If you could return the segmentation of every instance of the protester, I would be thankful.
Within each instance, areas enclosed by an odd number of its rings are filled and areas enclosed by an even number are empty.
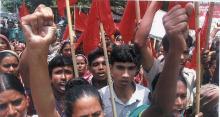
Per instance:
[[[0,51],[5,50],[11,50],[11,48],[7,37],[1,34],[0,35]]]
[[[13,74],[0,73],[0,116],[3,117],[27,117],[27,108],[29,104],[28,97],[25,92],[25,90],[21,82],[16,76],[12,75]]]
[[[64,116],[64,107],[65,95],[64,97],[65,91],[65,86],[66,84],[69,80],[74,78],[73,69],[72,64],[73,66],[72,59],[70,57],[66,57],[61,55],[59,55],[55,57],[50,61],[48,66],[50,79],[51,79],[51,82],[53,93],[55,97],[56,104],[56,108],[59,113],[62,116],[60,117]]]
[[[0,51],[0,71],[1,73],[5,73],[14,74],[16,76],[18,76],[19,62],[19,58],[17,54],[13,51],[9,50],[3,50],[5,51]]]
[[[71,46],[70,41],[64,41],[61,47],[60,52],[63,56],[70,56],[71,58],[72,55],[71,50]]]
[[[169,46],[169,50],[167,54],[167,57],[165,57],[165,61],[164,66],[159,79],[156,86],[155,90],[152,96],[152,100],[150,106],[145,108],[145,110],[137,114],[139,116],[170,116],[172,115],[173,107],[176,97],[177,82],[176,78],[178,77],[180,64],[181,60],[181,55],[184,51],[186,49],[186,45],[185,40],[188,36],[187,31],[187,23],[188,15],[190,15],[190,11],[192,10],[192,6],[188,3],[185,8],[181,8],[180,4],[175,6],[163,17],[163,21],[166,32],[166,34],[168,38]],[[142,59],[143,67],[148,70],[152,67],[154,60],[154,59],[150,54],[148,49],[145,44],[146,44],[146,38],[149,34],[153,19],[153,17],[156,11],[158,3],[156,2],[151,2],[151,4],[145,14],[136,33],[135,38],[135,42],[140,49],[140,50],[142,54]]]
[[[96,87],[97,89],[101,89],[103,87],[107,85],[107,70],[104,56],[104,52],[102,48],[98,48],[89,53],[88,57],[89,69],[93,76],[91,81],[92,85]]]
[[[88,67],[88,61],[86,57],[87,56],[85,56],[82,54],[77,54],[76,57],[77,68],[79,73],[79,77],[83,77],[85,79],[89,82],[91,82],[92,77],[93,77],[91,73],[89,72]]]
[[[147,17],[143,17],[142,21],[136,33],[136,38],[135,42],[139,48],[141,52],[142,57],[141,58],[142,64],[144,69],[147,73],[149,84],[151,84],[156,75],[162,71],[165,63],[167,59],[165,58],[167,57],[170,50],[170,44],[171,46],[169,39],[170,38],[167,33],[168,33],[166,29],[166,35],[163,37],[162,42],[164,53],[164,59],[165,60],[161,61],[161,57],[159,60],[155,58],[154,57],[151,52],[149,45],[148,47],[146,43],[147,41],[147,37],[146,32],[150,32],[148,31],[150,30],[148,22],[144,22],[144,21],[148,21],[150,19]],[[182,74],[183,75],[187,82],[187,97],[188,99],[187,106],[192,106],[193,102],[193,89],[195,86],[196,73],[195,70],[187,68],[184,65],[185,63],[188,58],[189,46],[193,44],[189,43],[193,41],[186,31],[187,37],[185,40],[187,45],[184,51],[181,56],[181,61],[180,63],[182,71],[181,70]],[[172,20],[168,18],[169,21],[166,22],[173,22]],[[182,17],[186,18],[186,14]],[[151,90],[151,86],[149,86],[150,88]],[[163,22],[165,22],[164,19]]]
[[[50,79],[49,70],[47,68],[47,55],[49,47],[49,43],[50,44],[55,40],[54,36],[56,28],[53,22],[53,15],[52,10],[48,7],[43,6],[45,5],[39,5],[33,14],[28,15],[22,18],[22,24],[23,30],[27,40],[27,51],[23,51],[28,55],[28,64],[30,72],[30,82],[34,103],[37,110],[39,116],[48,117],[57,117],[61,116],[57,111],[55,103],[55,98],[53,93],[52,88],[50,85]],[[102,110],[101,105],[97,99],[92,96],[87,96],[86,100],[85,99],[83,95],[82,98],[78,98],[75,102],[72,99],[74,105],[72,105],[73,110],[71,116],[73,117],[78,112],[82,111],[82,113],[86,115],[93,116],[97,116],[97,112],[103,111]],[[75,108],[81,105],[78,104],[84,104],[88,100],[92,102],[93,105],[95,103],[96,106],[91,107],[87,105],[83,105],[80,110],[73,108]],[[44,33],[40,33],[34,32],[38,30],[45,31]],[[86,112],[81,110],[83,110],[84,106],[86,108]],[[39,13],[43,17],[37,17]],[[38,22],[36,21],[41,20],[43,21],[44,18],[44,22]],[[37,23],[37,25],[33,25],[33,22]],[[103,114],[101,114],[100,117],[103,117]],[[63,83],[61,83],[61,84],[63,88]],[[81,91],[79,90],[73,90],[76,91]],[[79,96],[83,93],[84,95],[83,91]],[[79,103],[82,101],[84,103]],[[45,34],[46,35],[41,35],[41,34]],[[33,38],[33,37],[37,37],[38,38]],[[91,89],[90,87],[87,89]],[[87,109],[90,108],[90,110]],[[41,29],[46,29],[44,30]]]
[[[129,115],[132,110],[139,106],[143,104],[150,104],[148,97],[150,90],[138,84],[135,84],[134,79],[140,69],[140,56],[138,52],[135,48],[134,46],[131,46],[123,44],[118,46],[113,46],[113,49],[111,53],[110,60],[110,64],[111,74],[113,81],[113,92],[115,99],[116,108],[117,114],[118,117],[125,117]],[[110,91],[109,86],[100,89],[100,94],[104,103],[104,108],[105,116],[108,117],[112,117],[113,115],[112,111]]]
[[[70,80],[66,85],[66,90],[67,88],[66,95],[66,107],[65,111],[66,117],[78,117],[87,116],[104,117],[103,108],[103,104],[100,96],[99,93],[96,88],[89,84],[85,79],[81,78],[75,78],[77,79]]]

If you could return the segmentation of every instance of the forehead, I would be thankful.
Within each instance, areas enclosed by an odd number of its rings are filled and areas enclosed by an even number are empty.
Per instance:
[[[54,71],[66,69],[64,70],[72,70],[73,69],[72,66],[61,66],[63,67],[60,66],[58,67],[56,67],[52,70]]]
[[[179,80],[177,82],[177,93],[186,93],[187,92],[187,88],[185,84],[184,85],[183,81]]]
[[[7,55],[9,56],[5,56],[2,60],[1,62],[4,62],[15,61],[13,60],[17,61],[17,58],[16,57],[12,55]]]
[[[99,56],[101,57],[98,57],[92,61],[92,64],[96,63],[100,63],[105,62],[104,56]]]
[[[113,62],[115,63],[111,66],[117,66],[130,67],[136,67],[136,65],[134,63],[130,62]]]
[[[0,93],[0,103],[4,103],[15,100],[16,99],[20,98],[24,98],[25,96],[20,93],[19,92],[12,89],[8,90],[7,90]]]

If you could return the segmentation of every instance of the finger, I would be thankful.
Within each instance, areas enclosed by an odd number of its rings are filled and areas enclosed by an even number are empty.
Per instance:
[[[40,12],[42,10],[40,9],[44,9],[46,6],[42,4],[40,4],[35,10],[35,12]]]
[[[34,34],[38,34],[38,30],[37,17],[35,13],[31,14],[28,18],[28,22],[31,27],[31,29],[33,33]]]
[[[180,16],[183,15],[188,16],[186,14],[186,10],[183,8],[179,8],[181,9],[177,9],[176,11],[169,15],[164,19],[166,21],[164,22],[173,21],[173,19],[175,19]],[[188,19],[188,17],[185,17],[186,22]]]
[[[25,38],[26,36],[27,42],[30,40],[27,40],[31,37],[32,33],[31,28],[29,25],[24,24],[23,26],[23,24],[21,25]]]
[[[188,22],[188,17],[185,13],[185,15],[181,15],[177,16],[174,18],[173,17],[171,21],[171,18],[170,20],[166,20],[168,21],[164,24],[167,26],[175,26],[182,22]]]
[[[55,35],[56,31],[56,27],[54,23],[53,26],[49,26],[48,28],[48,32],[46,36],[44,38],[46,41],[47,39],[49,44],[50,44],[54,42],[56,40]]]
[[[40,12],[35,12],[35,14],[37,18],[37,22],[38,26],[37,24],[38,28],[37,27],[38,30],[38,34],[40,31],[42,29],[40,28],[44,26],[44,18],[42,13]]]
[[[39,9],[39,13],[40,11],[43,15],[44,19],[44,24],[45,26],[49,26],[53,25],[54,17],[53,13],[51,9],[52,8],[46,7]]]
[[[185,7],[187,15],[190,16],[192,13],[194,9],[193,5],[191,4],[193,3],[187,3]]]
[[[176,5],[170,9],[166,15],[174,14],[172,13],[181,8],[181,6],[182,5]]]

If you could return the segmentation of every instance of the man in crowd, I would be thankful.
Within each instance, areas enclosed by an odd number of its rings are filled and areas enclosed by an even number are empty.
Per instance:
[[[107,72],[105,60],[104,56],[104,52],[102,48],[98,48],[96,49],[90,53],[89,53],[88,57],[89,69],[93,76],[91,80],[91,84],[97,88],[97,89],[101,89],[103,87],[107,85]]]

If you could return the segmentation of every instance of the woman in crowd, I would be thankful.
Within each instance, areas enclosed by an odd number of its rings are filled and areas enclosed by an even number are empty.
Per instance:
[[[0,54],[0,72],[4,73],[8,73],[13,74],[16,76],[18,76],[19,61],[19,57],[18,56],[14,51],[8,50],[3,50],[5,51],[1,51]]]
[[[88,116],[92,115],[92,117],[104,117],[103,110],[103,104],[100,96],[98,90],[97,92],[96,88],[89,84],[85,79],[81,78],[77,78],[69,81],[66,85],[66,105],[65,111],[66,117],[77,117]]]
[[[88,61],[86,57],[87,56],[85,56],[82,54],[77,54],[76,57],[77,68],[79,73],[79,77],[83,77],[85,79],[90,82],[92,77],[92,74],[89,72],[88,67]]]
[[[15,76],[11,74],[8,74],[0,73],[0,117],[27,117],[27,108],[29,104],[28,97],[25,92],[25,90],[20,80]]]
[[[60,51],[60,53],[64,56],[70,56],[71,57],[72,56],[71,51],[71,45],[69,41],[65,41],[62,45]]]
[[[0,35],[0,51],[5,50],[11,50],[11,48],[7,37],[1,34]]]

